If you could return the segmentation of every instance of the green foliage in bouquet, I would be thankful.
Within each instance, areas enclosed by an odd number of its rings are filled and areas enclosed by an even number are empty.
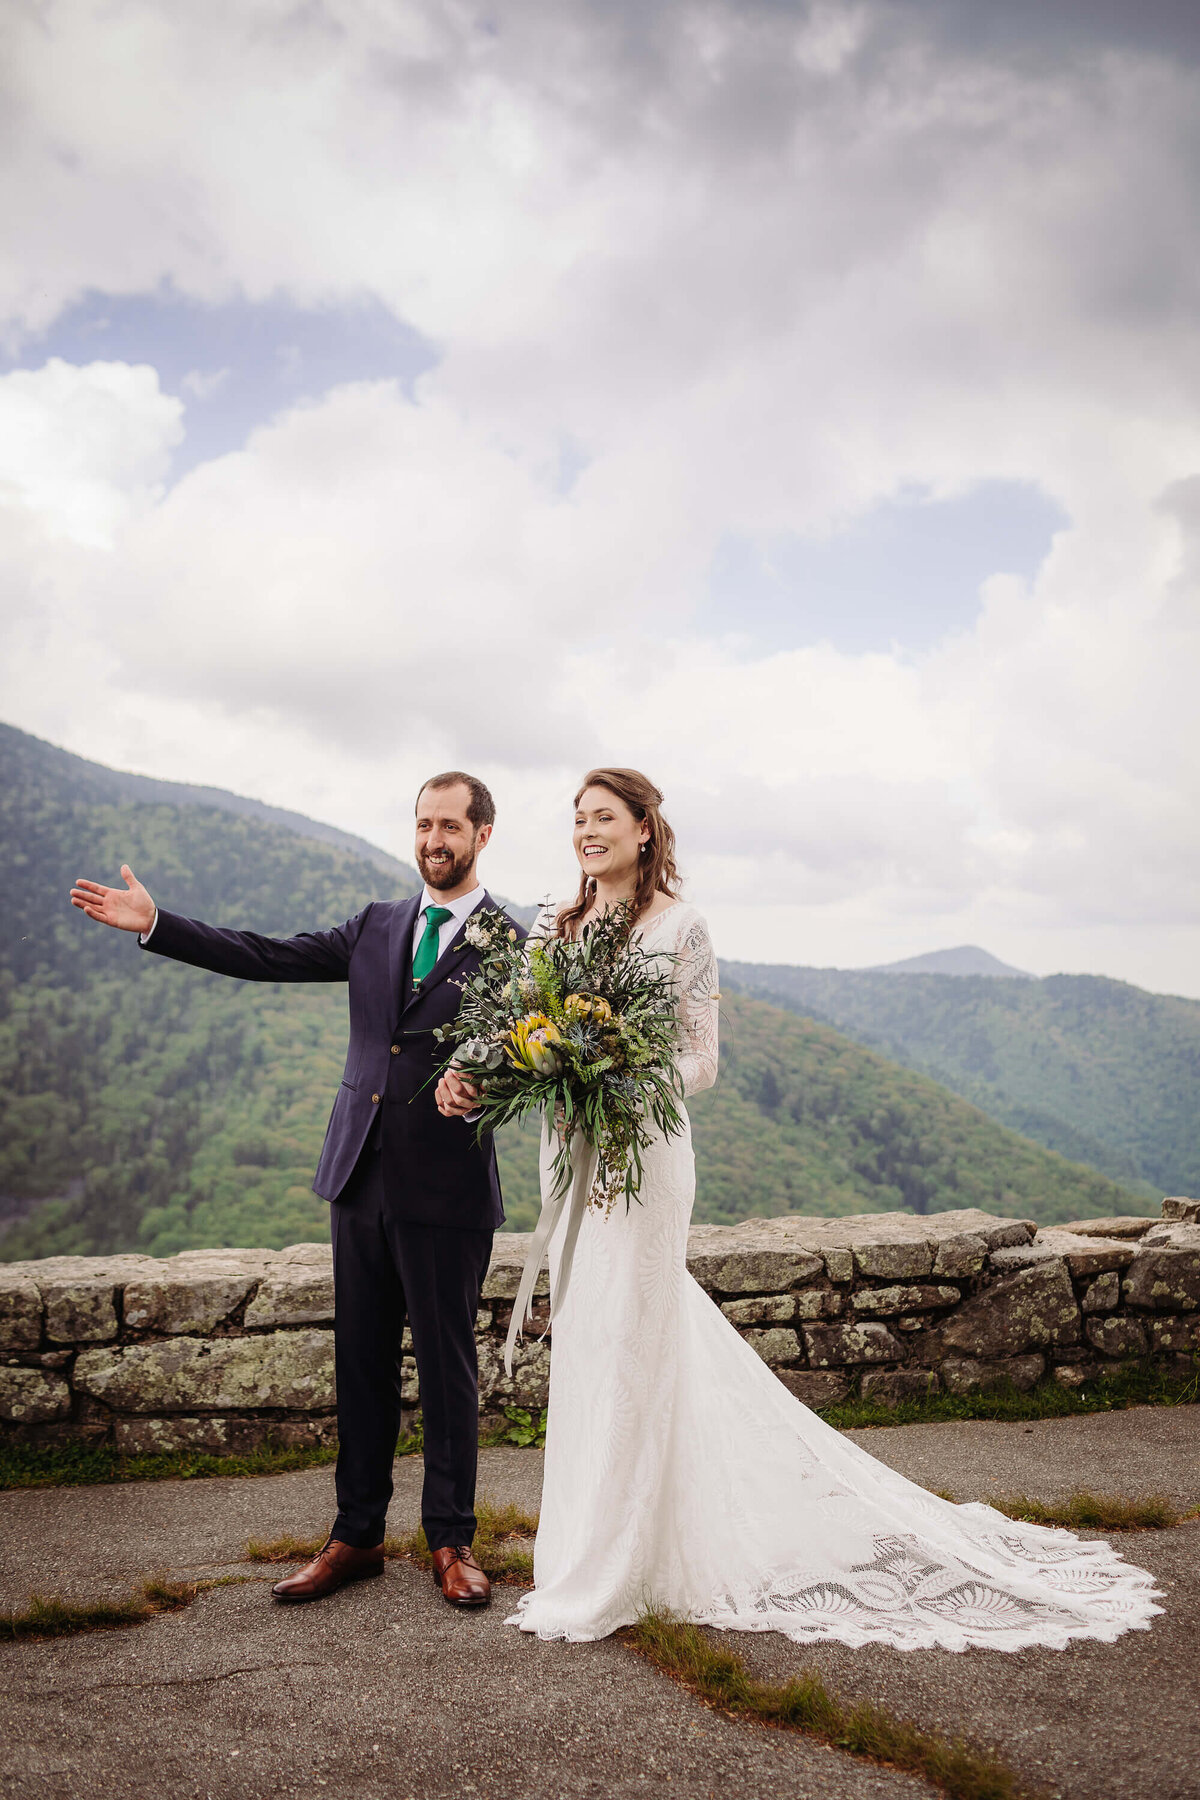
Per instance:
[[[626,903],[585,926],[578,939],[549,937],[522,944],[501,913],[481,911],[470,918],[465,935],[481,956],[479,970],[464,986],[457,1020],[437,1030],[438,1040],[456,1046],[447,1063],[479,1090],[483,1130],[495,1130],[543,1110],[554,1120],[558,1145],[554,1164],[556,1193],[570,1180],[572,1148],[578,1133],[597,1153],[597,1168],[589,1202],[610,1211],[617,1198],[637,1199],[642,1175],[642,1153],[655,1129],[667,1136],[680,1133],[686,1117],[677,1066],[678,1020],[670,954],[645,952],[631,934],[632,910]]]

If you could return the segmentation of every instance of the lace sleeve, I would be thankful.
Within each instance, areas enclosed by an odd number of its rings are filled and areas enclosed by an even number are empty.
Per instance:
[[[675,978],[679,996],[680,1044],[678,1063],[685,1094],[690,1095],[714,1086],[718,1071],[718,995],[719,978],[716,958],[705,921],[697,914],[686,927],[678,947]]]

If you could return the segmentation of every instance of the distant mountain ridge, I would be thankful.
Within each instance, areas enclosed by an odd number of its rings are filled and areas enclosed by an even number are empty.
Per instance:
[[[979,946],[966,945],[917,955],[891,963],[872,966],[869,972],[888,974],[938,974],[952,976],[979,976],[995,978],[1037,979],[1027,972],[1005,963]]]
[[[278,826],[302,836],[349,852],[405,884],[405,892],[421,886],[417,870],[360,837],[303,815],[221,789],[167,781],[107,767],[78,756],[6,724],[0,723],[0,766],[15,773],[18,779],[36,767],[40,778],[51,771],[71,784],[78,798],[99,803],[204,806]]]
[[[1155,994],[1103,976],[1055,975],[1033,980],[999,980],[990,976],[845,970],[730,962],[722,963],[722,983],[838,1028],[864,1045],[934,1078],[1012,1129],[1077,1162],[1086,1162],[1114,1179],[1142,1183],[1147,1193],[1200,1194],[1200,1001]]]

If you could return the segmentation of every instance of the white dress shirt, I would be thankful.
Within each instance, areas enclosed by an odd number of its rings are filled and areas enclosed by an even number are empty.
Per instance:
[[[450,901],[425,886],[414,925],[410,957],[410,965],[426,929],[425,912],[429,906],[445,907],[451,914],[440,924],[436,960],[442,956],[466,919],[482,901],[485,890],[479,883],[473,890]]]
[[[415,923],[412,942],[413,957],[425,930],[425,911],[430,905],[446,907],[452,916],[443,921],[439,929],[438,958],[443,954],[465,920],[482,900],[485,891],[481,883],[469,893],[449,902],[425,887]],[[476,1108],[462,1116],[467,1124],[477,1122],[481,1110]]]

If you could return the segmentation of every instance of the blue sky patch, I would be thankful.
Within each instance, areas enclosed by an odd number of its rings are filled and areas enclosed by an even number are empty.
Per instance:
[[[76,365],[108,360],[155,366],[163,389],[185,400],[185,437],[172,459],[173,480],[201,462],[241,448],[251,431],[301,399],[315,399],[339,384],[357,380],[397,379],[409,394],[417,377],[438,362],[437,348],[372,299],[325,308],[303,308],[282,297],[256,303],[241,297],[210,305],[165,289],[152,294],[118,296],[91,291],[65,312],[43,336],[0,362],[0,368],[37,368],[54,356]]]
[[[979,612],[979,587],[987,577],[1002,572],[1032,578],[1050,549],[1053,534],[1071,523],[1062,508],[1033,483],[994,481],[953,499],[934,500],[919,492],[880,504],[828,539],[807,539],[787,532],[761,537],[728,535],[713,558],[708,597],[695,623],[706,632],[739,634],[752,654],[827,641],[845,652],[927,649],[954,631],[969,628]]]

